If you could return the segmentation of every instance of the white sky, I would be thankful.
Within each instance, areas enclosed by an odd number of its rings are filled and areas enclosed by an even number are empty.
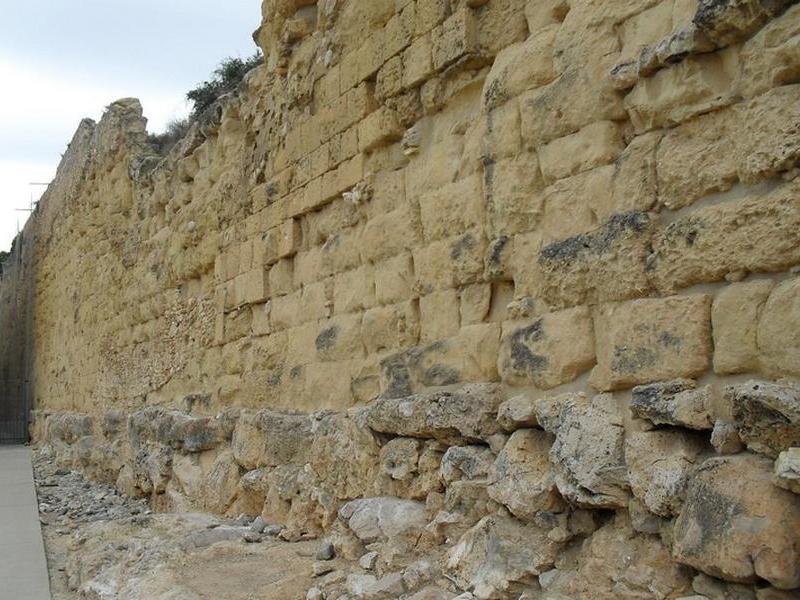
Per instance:
[[[120,97],[134,96],[141,99],[150,131],[161,131],[168,120],[186,115],[188,108],[184,93],[209,76],[220,60],[228,56],[248,56],[256,50],[250,35],[260,22],[260,0],[44,0],[0,0],[0,177],[0,250],[6,249],[28,215],[13,209],[28,208],[32,194],[37,198],[43,188],[29,186],[29,182],[48,182],[53,178],[58,161],[82,118],[100,119],[104,107]]]

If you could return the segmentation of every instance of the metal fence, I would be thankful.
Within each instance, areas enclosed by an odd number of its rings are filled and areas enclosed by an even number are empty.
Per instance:
[[[2,380],[0,384],[0,444],[20,444],[29,442],[29,433],[28,429],[29,415],[28,390],[27,382],[15,380]]]

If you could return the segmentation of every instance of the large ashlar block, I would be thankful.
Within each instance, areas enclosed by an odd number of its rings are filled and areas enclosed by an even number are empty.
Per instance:
[[[721,374],[739,373],[758,370],[758,358],[759,352],[757,338],[758,318],[774,284],[771,280],[730,284],[715,298],[712,310],[712,320],[714,343],[714,371]]]
[[[608,301],[628,299],[645,295],[650,288],[646,263],[650,252],[650,242],[655,226],[650,214],[638,212],[616,214],[595,230],[553,242],[543,247],[539,252],[535,267],[539,277],[532,279],[540,297],[550,306],[557,308]]]
[[[402,75],[402,86],[405,88],[411,88],[416,86],[423,82],[434,74],[432,58],[432,45],[430,33],[418,38],[404,51],[402,64],[403,68]]]
[[[475,282],[483,273],[487,241],[480,230],[471,230],[456,237],[437,241],[413,251],[417,289],[426,292],[449,288]]]
[[[426,345],[412,348],[385,358],[381,361],[382,377],[382,389],[387,397],[401,397],[428,388],[462,383],[496,381],[498,377],[495,358],[499,350],[501,328],[498,323],[485,323],[463,327],[456,336]]]
[[[708,369],[711,358],[711,297],[706,295],[672,296],[662,299],[645,299],[616,304],[606,304],[598,308],[595,317],[597,364],[591,375],[590,384],[596,389],[605,391],[625,388],[640,384],[683,377],[688,378],[698,377]]]
[[[507,322],[503,324],[501,348],[498,360],[498,370],[503,381],[512,386],[535,386],[540,389],[550,389],[571,381],[594,365],[595,359],[593,326],[590,310],[586,307],[578,307],[542,316],[535,320]]]
[[[376,265],[375,272],[376,301],[380,304],[391,304],[409,300],[413,294],[414,277],[413,260],[410,252],[405,251]]]
[[[268,272],[262,267],[258,267],[236,277],[234,281],[235,289],[234,293],[237,305],[244,304],[254,304],[262,302],[268,299],[270,295]]]
[[[374,354],[389,351],[395,351],[405,347],[409,347],[418,344],[420,330],[419,317],[419,312],[415,302],[410,301],[391,305],[373,308],[364,313],[362,323],[362,337],[368,354]]]
[[[510,235],[534,229],[541,219],[542,205],[541,191],[544,186],[540,173],[537,156],[533,153],[522,153],[515,156],[489,161],[484,166],[484,182],[483,186],[489,229],[495,235]]]
[[[689,57],[676,65],[658,72],[651,77],[640,80],[624,100],[632,123],[638,132],[676,125],[693,117],[731,104],[735,98],[735,83],[739,68],[738,51],[735,47],[710,54]]]
[[[484,204],[481,177],[477,173],[471,176],[422,195],[419,200],[422,227],[425,241],[429,241],[449,237],[456,233],[464,231],[481,226],[484,221]]]
[[[478,45],[477,26],[473,11],[466,7],[462,7],[433,31],[433,49],[432,53],[433,65],[436,70],[440,70],[466,56],[477,51]]]
[[[458,293],[454,288],[422,296],[419,300],[421,333],[420,338],[421,343],[429,343],[440,339],[452,337],[458,333],[460,326],[460,307]]]
[[[337,315],[371,308],[376,305],[375,292],[375,278],[373,265],[367,264],[356,269],[334,276],[334,289],[333,296],[334,310]]]
[[[550,142],[539,149],[539,162],[545,182],[551,182],[568,177],[593,168],[614,162],[625,148],[619,127],[612,121],[600,121],[586,126],[576,133]]]
[[[317,359],[324,361],[332,361],[364,358],[365,352],[362,337],[362,313],[343,315],[322,322],[317,325],[317,333],[314,343]]]
[[[535,148],[553,140],[576,132],[588,124],[602,120],[622,120],[625,115],[621,94],[612,88],[608,78],[574,64],[558,76],[553,82],[520,95],[521,126],[523,142],[530,147]]]
[[[374,261],[395,256],[418,245],[421,239],[421,228],[418,214],[414,207],[410,204],[403,203],[402,205],[388,213],[377,215],[369,220],[362,231],[360,245],[363,262]]]
[[[527,90],[545,85],[554,79],[553,62],[552,56],[554,38],[559,27],[551,26],[529,37],[526,41],[506,47],[496,57],[483,88],[483,101],[487,111],[497,107]]]
[[[677,219],[657,234],[653,240],[652,279],[659,289],[666,292],[704,282],[720,281],[728,273],[740,271],[761,272],[780,271],[800,263],[800,182],[793,181],[766,192],[755,191],[744,199],[700,208]]]
[[[751,98],[768,91],[772,88],[798,81],[797,73],[800,68],[800,44],[797,37],[800,32],[800,6],[795,5],[779,17],[769,22],[754,36],[743,44],[741,51],[741,72],[737,87],[741,95],[746,98]]]
[[[771,376],[800,376],[800,277],[795,277],[776,286],[763,306],[758,324],[757,343],[761,368],[764,373]]]

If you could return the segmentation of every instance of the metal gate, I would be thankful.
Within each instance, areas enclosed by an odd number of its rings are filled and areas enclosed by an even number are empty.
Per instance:
[[[16,380],[0,381],[0,444],[20,444],[29,442],[28,421],[29,417],[28,396],[27,382]]]

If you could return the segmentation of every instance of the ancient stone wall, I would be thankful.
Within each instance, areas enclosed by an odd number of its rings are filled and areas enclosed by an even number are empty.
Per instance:
[[[257,512],[291,523],[296,531],[338,531],[341,552],[381,547],[383,576],[410,550],[391,545],[415,539],[457,585],[483,599],[512,597],[657,598],[735,593],[769,598],[800,585],[800,505],[796,494],[800,428],[800,213],[800,7],[786,0],[264,0],[262,25],[255,35],[266,61],[247,76],[239,91],[215,104],[163,160],[148,146],[142,109],[132,98],[113,103],[100,123],[83,122],[38,210],[34,316],[35,390],[40,432],[61,457],[164,507]]]

